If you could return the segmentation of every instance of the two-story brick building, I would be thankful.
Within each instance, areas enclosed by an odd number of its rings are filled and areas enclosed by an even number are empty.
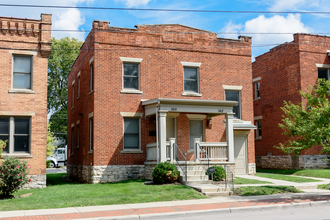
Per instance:
[[[47,85],[48,59],[51,49],[51,15],[47,14],[41,14],[41,20],[6,17],[0,17],[0,23],[1,27],[0,36],[0,60],[1,64],[0,75],[1,80],[0,85],[0,139],[9,141],[3,152],[3,156],[7,155],[17,157],[26,160],[31,167],[29,174],[32,178],[31,184],[25,187],[35,188],[46,187],[46,147],[47,125]]]
[[[252,65],[253,69],[254,99],[254,119],[257,127],[255,143],[257,167],[261,168],[290,169],[294,168],[298,169],[305,168],[322,168],[327,167],[327,160],[325,155],[319,155],[321,148],[317,147],[312,148],[305,151],[299,156],[295,157],[290,155],[286,155],[281,151],[275,148],[280,143],[284,143],[289,137],[282,135],[283,131],[278,125],[282,119],[283,111],[279,108],[284,106],[284,100],[289,101],[296,104],[304,102],[299,93],[300,90],[307,92],[310,85],[314,85],[320,77],[329,80],[330,59],[329,55],[330,45],[330,37],[324,36],[305,34],[294,34],[294,41],[282,44],[273,48],[268,52],[257,57],[255,61]]]
[[[251,51],[251,38],[230,39],[218,38],[216,33],[177,24],[149,25],[137,25],[134,29],[127,28],[111,27],[107,21],[94,21],[92,30],[86,39],[68,77],[68,176],[91,183],[119,181],[130,178],[150,178],[151,171],[157,162],[168,161],[175,163],[186,159],[189,164],[205,163],[205,156],[197,146],[201,146],[213,164],[229,165],[237,174],[255,174],[254,143],[254,127],[251,122],[253,118]]]

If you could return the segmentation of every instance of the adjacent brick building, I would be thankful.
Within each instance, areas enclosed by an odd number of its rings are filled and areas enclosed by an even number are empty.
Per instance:
[[[268,52],[257,57],[255,61],[252,65],[253,69],[254,103],[254,119],[257,127],[255,143],[256,149],[256,153],[257,167],[264,168],[281,168],[285,169],[296,168],[320,168],[327,167],[327,163],[326,156],[320,154],[321,147],[315,147],[302,152],[301,156],[295,157],[285,154],[281,151],[273,147],[287,140],[287,136],[282,135],[283,130],[277,126],[281,121],[283,113],[281,109],[284,100],[297,104],[303,102],[302,98],[299,93],[300,90],[307,92],[310,85],[314,85],[319,78],[324,78],[329,79],[330,60],[329,56],[330,44],[330,37],[324,36],[305,34],[294,34],[294,41],[282,44],[272,49]]]
[[[29,174],[32,175],[32,181],[28,187],[37,188],[46,187],[46,146],[47,124],[47,83],[48,59],[51,48],[51,15],[47,14],[41,14],[41,20],[6,17],[0,17],[0,60],[1,64],[0,75],[0,139],[9,141],[6,148],[4,149],[3,156],[7,155],[17,157],[26,160],[31,167]]]
[[[220,38],[215,33],[182,25],[171,24],[157,25],[138,25],[134,29],[109,26],[109,21],[94,21],[92,30],[86,39],[68,77],[68,175],[90,183],[105,182],[112,182],[130,178],[150,178],[150,173],[157,162],[164,161],[174,162],[184,158],[177,149],[176,143],[191,165],[200,163],[198,159],[202,160],[200,153],[196,153],[196,142],[200,142],[214,164],[228,165],[238,173],[255,174],[254,139],[254,127],[251,122],[253,118],[251,51],[251,38],[245,37],[236,40]]]

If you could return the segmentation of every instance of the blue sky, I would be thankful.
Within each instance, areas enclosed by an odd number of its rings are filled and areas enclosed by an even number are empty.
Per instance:
[[[236,38],[240,34],[254,37],[253,38],[252,56],[254,57],[266,52],[272,47],[279,44],[293,40],[292,33],[315,33],[323,35],[330,35],[330,14],[307,14],[299,13],[277,14],[254,14],[232,13],[209,13],[175,12],[135,11],[100,10],[68,9],[41,8],[0,7],[1,12],[0,16],[7,16],[40,19],[40,13],[51,13],[53,16],[53,24],[52,28],[58,30],[91,30],[93,20],[101,20],[110,21],[110,26],[115,26],[133,28],[138,24],[153,24],[178,23],[219,33],[219,37],[232,38]],[[25,4],[48,5],[88,6],[107,7],[152,8],[173,9],[188,9],[238,11],[282,11],[291,12],[330,11],[330,0],[261,0],[257,1],[251,0],[206,0],[202,1],[192,0],[103,0],[58,0],[54,1],[44,0],[1,0],[0,3],[5,4]],[[82,32],[64,32],[66,31],[57,32],[53,31],[52,36],[57,38],[61,38],[66,36],[73,37],[83,40],[87,34]],[[254,34],[252,33],[290,33],[292,34]]]

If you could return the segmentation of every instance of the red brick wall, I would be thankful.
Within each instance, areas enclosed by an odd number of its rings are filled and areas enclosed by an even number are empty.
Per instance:
[[[300,34],[295,34],[293,42],[281,45],[272,49],[268,52],[256,58],[256,61],[252,64],[253,74],[253,78],[261,77],[261,99],[254,101],[254,116],[262,116],[262,140],[255,140],[256,156],[264,156],[270,153],[273,155],[285,155],[283,152],[273,147],[273,146],[286,141],[287,137],[281,133],[284,131],[278,127],[278,123],[280,123],[282,118],[283,112],[280,108],[284,105],[283,100],[290,101],[296,104],[303,102],[299,94],[299,90],[307,91],[308,87],[317,81],[318,75],[316,63],[323,64],[329,64],[330,60],[326,53],[328,47],[324,46],[326,42],[329,46],[330,37]],[[303,152],[303,154],[318,154],[321,148],[312,148],[314,149]]]
[[[109,27],[94,22],[94,28],[99,28],[104,31],[92,33],[96,41],[89,36],[83,48],[90,48],[94,46],[95,80],[94,100],[88,98],[89,80],[87,76],[82,78],[88,86],[82,88],[84,98],[76,101],[75,108],[71,112],[71,107],[72,81],[77,79],[77,75],[79,71],[88,73],[88,61],[92,55],[87,55],[83,50],[73,67],[72,71],[69,76],[68,117],[70,121],[77,121],[77,109],[94,112],[94,144],[93,165],[144,164],[146,157],[146,144],[156,141],[155,137],[149,137],[149,130],[156,130],[156,125],[153,121],[154,117],[149,118],[141,117],[141,149],[144,154],[124,154],[119,152],[123,149],[123,118],[119,112],[135,112],[144,113],[144,109],[141,103],[141,99],[166,98],[174,98],[212,100],[224,100],[224,90],[222,85],[232,85],[243,86],[242,92],[242,120],[253,121],[251,53],[250,47],[251,43],[250,39],[232,40],[217,38],[217,34],[181,26],[140,26],[136,29],[121,29]],[[121,94],[122,86],[122,62],[119,57],[144,58],[140,64],[140,89],[144,94]],[[180,61],[202,63],[199,69],[199,86],[202,97],[191,97],[183,96],[183,67]],[[189,120],[185,114],[181,113],[177,120],[177,135],[180,148],[187,150],[189,146]],[[223,122],[224,117],[217,117],[212,120],[212,129],[205,129],[206,141],[219,141],[224,139],[225,126]],[[86,161],[88,129],[84,128],[81,141],[83,146],[74,152],[74,156],[70,158],[69,163],[90,165]],[[253,131],[249,136],[249,162],[254,164],[254,152]],[[68,143],[70,143],[71,122],[68,122]],[[85,112],[82,119],[87,121]],[[91,110],[93,105],[91,101],[94,101],[94,110]],[[186,32],[185,34],[174,32]]]
[[[34,112],[35,115],[31,116],[31,136],[30,157],[21,157],[26,160],[31,167],[29,174],[34,175],[46,174],[46,145],[47,123],[47,84],[48,58],[50,51],[50,31],[45,31],[41,33],[38,29],[50,30],[51,26],[51,15],[41,14],[42,20],[10,18],[0,17],[0,21],[2,24],[2,28],[6,29],[10,28],[13,30],[4,30],[0,31],[0,47],[9,49],[0,49],[0,60],[1,64],[0,75],[0,116],[23,116],[28,112]],[[12,89],[12,76],[13,54],[26,54],[31,55],[31,51],[35,51],[37,55],[33,55],[32,89],[35,93],[30,94],[26,93],[13,93],[8,91]],[[34,25],[33,31],[29,32],[17,30],[30,28],[32,23]],[[41,46],[40,41],[46,43]]]

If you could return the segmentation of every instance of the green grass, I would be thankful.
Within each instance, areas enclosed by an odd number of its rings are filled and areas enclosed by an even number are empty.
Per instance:
[[[243,178],[236,177],[236,179],[234,179],[234,184],[240,185],[241,184],[272,184],[271,182],[265,181],[256,180]]]
[[[87,206],[110,205],[117,204],[140,203],[163,201],[183,200],[207,198],[198,192],[190,188],[183,185],[144,185],[144,180],[127,180],[116,183],[98,184],[93,184],[69,183],[64,181],[62,177],[65,173],[47,174],[47,188],[41,189],[23,189],[18,191],[15,196],[31,193],[33,194],[29,197],[4,200],[0,200],[0,211],[22,210],[58,208]]]
[[[264,169],[257,169],[257,172],[268,173],[280,174],[293,175],[311,177],[322,178],[326,178],[330,179],[330,169],[311,169],[293,170],[282,170]]]
[[[318,189],[330,190],[330,184],[321,184],[323,185],[318,185]]]
[[[320,182],[320,180],[318,180],[307,178],[302,177],[290,176],[279,174],[269,174],[257,173],[256,176],[268,178],[273,179],[288,181],[293,182],[299,183],[308,182]]]
[[[277,194],[292,193],[296,193],[303,192],[291,186],[252,186],[254,187],[248,186],[250,187],[244,187],[236,188],[235,191],[235,195],[242,196],[247,196],[266,195]]]

